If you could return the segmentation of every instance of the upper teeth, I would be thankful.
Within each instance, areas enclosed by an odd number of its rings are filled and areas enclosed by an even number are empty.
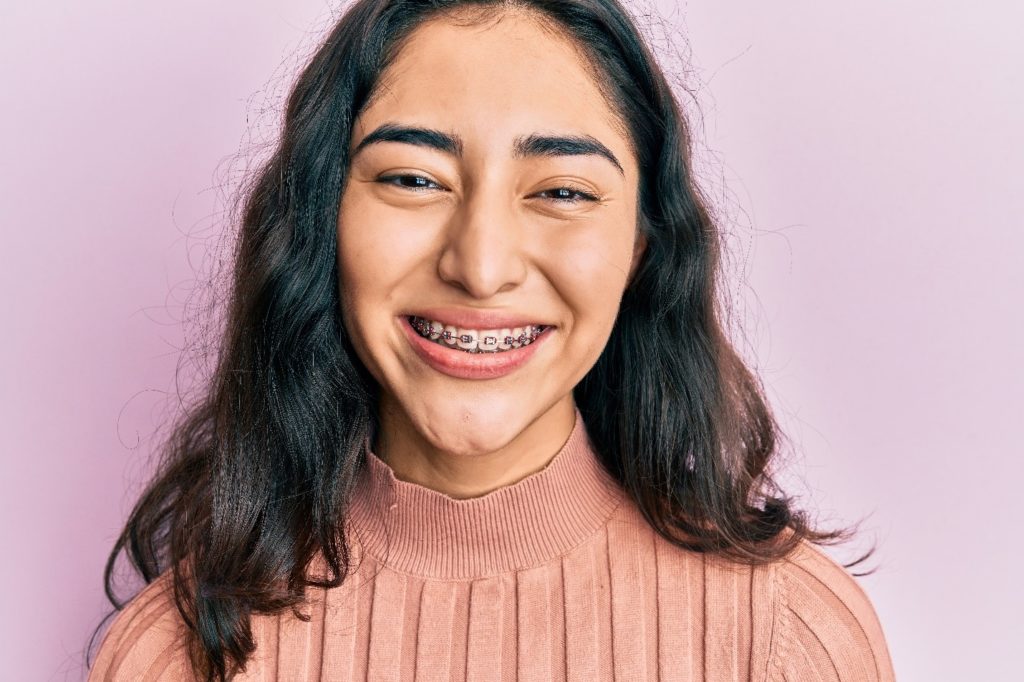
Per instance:
[[[542,325],[526,325],[521,327],[486,329],[482,330],[458,327],[437,321],[412,316],[411,323],[421,334],[433,340],[442,342],[447,345],[470,351],[491,351],[506,350],[530,344],[544,328]]]

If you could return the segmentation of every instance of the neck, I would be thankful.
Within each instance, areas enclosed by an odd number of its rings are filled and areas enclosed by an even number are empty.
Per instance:
[[[622,501],[627,499],[626,493],[600,462],[577,409],[573,428],[563,446],[543,469],[516,482],[472,499],[457,499],[433,489],[398,479],[390,467],[371,450],[365,451],[365,459],[345,515],[354,550],[375,558],[375,562],[411,575],[450,579],[480,578],[532,567],[556,559],[599,531]]]
[[[508,443],[496,449],[456,454],[427,440],[410,420],[406,411],[382,399],[380,413],[380,426],[373,448],[374,453],[391,468],[398,480],[423,486],[457,499],[468,499],[482,496],[499,488],[513,484],[545,468],[567,441],[575,423],[576,412],[572,394],[568,395],[528,425]]]

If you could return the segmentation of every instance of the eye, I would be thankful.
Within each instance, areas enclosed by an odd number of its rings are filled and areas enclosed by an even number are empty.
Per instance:
[[[579,189],[569,186],[563,186],[538,193],[543,194],[553,193],[556,195],[553,199],[556,203],[569,204],[575,204],[584,201],[593,202],[598,201],[598,197]],[[573,198],[574,194],[576,198]]]
[[[432,187],[441,188],[436,183],[423,176],[408,174],[401,174],[380,177],[377,182],[388,184],[417,192],[424,191]],[[583,190],[570,186],[563,186],[539,192],[537,195],[556,194],[550,199],[556,203],[571,205],[580,203],[581,201],[596,202],[599,198]]]
[[[407,174],[400,174],[381,177],[377,181],[384,184],[389,184],[418,192],[426,189],[430,189],[429,185],[441,187],[432,181],[422,176]],[[412,180],[413,184],[407,184],[403,181]]]

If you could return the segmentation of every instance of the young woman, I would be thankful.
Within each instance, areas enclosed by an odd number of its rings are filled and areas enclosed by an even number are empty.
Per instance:
[[[178,427],[162,468],[133,511],[108,565],[107,588],[118,612],[100,647],[90,677],[96,680],[248,679],[315,680],[891,680],[894,675],[882,630],[870,601],[849,573],[813,545],[850,536],[813,529],[769,477],[778,431],[763,396],[723,333],[716,291],[719,236],[690,174],[687,131],[677,101],[628,15],[615,0],[357,0],[300,76],[288,103],[280,145],[250,190],[236,258],[231,302],[219,363],[206,398]],[[126,605],[113,596],[112,565],[123,550],[149,585]]]

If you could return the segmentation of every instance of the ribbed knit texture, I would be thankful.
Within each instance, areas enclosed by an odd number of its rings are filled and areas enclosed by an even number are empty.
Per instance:
[[[370,451],[347,520],[356,567],[339,589],[309,591],[306,623],[288,613],[253,617],[257,650],[239,680],[514,680],[729,681],[790,682],[807,680],[845,682],[894,680],[892,665],[880,622],[865,592],[842,567],[809,542],[785,560],[755,569],[675,547],[656,534],[597,458],[579,412],[567,443],[543,470],[479,498],[460,500],[395,477],[393,471]],[[180,621],[164,575],[141,592],[115,619],[102,643],[89,680],[145,681],[189,679]]]

